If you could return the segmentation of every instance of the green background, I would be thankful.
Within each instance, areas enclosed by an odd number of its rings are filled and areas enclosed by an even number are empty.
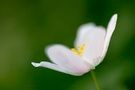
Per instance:
[[[93,22],[99,25],[106,27],[112,15],[116,13],[118,14],[118,20],[116,29],[112,37],[108,51],[108,52],[104,60],[100,65],[96,67],[95,71],[100,85],[102,90],[135,90],[135,8],[135,0],[0,0],[0,90],[96,90],[93,80],[91,76],[90,72],[78,77],[79,76],[72,76],[48,69],[42,68],[36,68],[31,65],[31,61],[38,62],[45,60],[45,61],[49,61],[49,60],[44,53],[45,46],[58,43],[63,44],[71,48],[73,47],[73,42],[75,38],[76,32],[78,27],[84,23]]]

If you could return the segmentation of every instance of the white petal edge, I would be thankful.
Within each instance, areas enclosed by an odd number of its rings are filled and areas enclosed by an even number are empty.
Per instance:
[[[46,48],[48,49],[45,50],[51,61],[53,62],[64,69],[65,71],[76,74],[77,75],[81,75],[85,73],[94,68],[91,64],[86,62],[78,56],[71,51],[71,50],[66,47],[62,45],[54,44],[56,45],[52,45]]]
[[[64,72],[65,72],[62,68],[58,67],[58,65],[50,63],[51,62],[43,62],[43,61],[39,63],[32,62],[31,64],[35,67],[43,67],[52,69],[57,71]]]
[[[117,14],[114,14],[110,20],[108,25],[107,28],[107,33],[105,39],[104,45],[101,57],[101,61],[100,62],[102,61],[105,56],[108,49],[108,48],[110,41],[112,35],[115,29],[117,20]]]
[[[74,46],[75,48],[78,44],[79,45],[83,38],[87,33],[88,32],[96,27],[94,23],[86,23],[88,24],[84,24],[82,25],[78,28],[76,38],[74,42]]]
[[[31,64],[35,67],[42,67],[54,70],[60,72],[72,75],[80,76],[82,74],[77,75],[79,74],[76,74],[69,72],[66,71],[61,67],[55,64],[48,62],[43,61],[39,63],[31,62]]]

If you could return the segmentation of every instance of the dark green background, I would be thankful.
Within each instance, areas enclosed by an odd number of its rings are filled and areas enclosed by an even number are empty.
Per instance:
[[[116,13],[118,14],[118,20],[116,29],[112,37],[108,51],[108,52],[104,60],[100,65],[96,67],[95,71],[100,85],[102,90],[135,90],[135,8],[135,0],[0,0],[0,90],[96,90],[90,72],[82,76],[78,77],[65,74],[48,69],[42,68],[34,68],[31,64],[32,61],[37,62],[44,60],[49,61],[49,60],[44,53],[45,46],[58,43],[63,44],[71,48],[73,47],[73,42],[75,38],[76,32],[78,27],[84,23],[93,22],[99,25],[106,27],[112,15]]]

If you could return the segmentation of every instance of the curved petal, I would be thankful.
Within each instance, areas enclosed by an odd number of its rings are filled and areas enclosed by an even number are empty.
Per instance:
[[[61,67],[55,64],[49,62],[45,62],[43,61],[39,63],[32,62],[31,64],[35,67],[42,67],[51,69],[57,71],[64,73],[70,74],[73,75],[77,75],[78,77],[78,74],[76,74],[66,71]]]
[[[101,61],[102,61],[106,54],[110,41],[112,35],[115,29],[117,20],[117,14],[115,14],[115,16],[114,14],[109,22],[107,29],[107,33],[105,39],[104,45],[101,57],[102,58]]]
[[[84,44],[86,45],[84,46],[86,46],[82,57],[90,63],[95,66],[96,66],[99,61],[99,56],[100,58],[103,48],[103,47],[105,36],[106,33],[105,28],[104,28],[100,26],[94,26],[91,28],[92,27],[87,28],[87,29],[87,32],[86,30],[86,29],[84,29],[86,32],[84,33],[83,34],[82,36],[81,34],[79,36],[78,34],[75,44],[77,45],[76,47],[81,45]],[[79,30],[79,33],[80,33],[83,32],[83,30],[80,32]],[[83,37],[78,37],[81,36]]]
[[[43,67],[52,69],[58,71],[66,73],[67,72],[62,69],[62,68],[55,64],[48,62],[43,62],[43,61],[39,63],[32,62],[31,64],[36,67]]]
[[[46,50],[46,52],[51,60],[59,66],[61,67],[66,71],[77,75],[81,75],[87,72],[94,67],[88,63],[87,63],[80,58],[80,57],[76,55],[70,50],[66,47],[62,45],[51,45],[53,46],[49,46]]]
[[[81,25],[78,30],[77,33],[76,39],[74,44],[75,48],[77,45],[80,45],[83,38],[87,33],[88,32],[95,28],[96,27],[95,24],[91,23],[86,23],[88,24]]]

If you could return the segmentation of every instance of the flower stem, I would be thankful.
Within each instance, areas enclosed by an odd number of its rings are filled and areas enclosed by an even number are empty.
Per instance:
[[[96,90],[101,90],[98,83],[96,76],[93,70],[92,69],[91,74],[93,79],[96,87],[98,89]]]

